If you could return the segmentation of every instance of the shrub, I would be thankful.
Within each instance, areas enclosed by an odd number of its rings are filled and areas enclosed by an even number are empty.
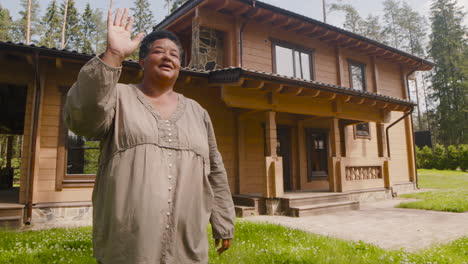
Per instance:
[[[467,171],[468,169],[468,144],[461,144],[463,145],[459,145],[459,167],[462,169],[460,170]]]
[[[446,168],[447,155],[445,147],[442,145],[437,144],[434,148],[433,153],[433,160],[432,158],[433,163],[433,167],[436,169],[442,170]]]
[[[429,169],[433,168],[433,156],[432,149],[427,146],[424,146],[419,152],[419,154],[417,151],[417,163],[419,163],[418,168],[422,168]]]
[[[456,146],[452,145],[450,145],[447,147],[446,156],[446,160],[444,169],[455,170],[458,168],[459,164],[459,152]]]

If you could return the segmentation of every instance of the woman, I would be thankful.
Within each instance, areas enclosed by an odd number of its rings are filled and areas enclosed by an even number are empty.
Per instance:
[[[235,217],[225,169],[217,148],[213,128],[208,114],[198,103],[172,91],[180,70],[181,45],[176,36],[168,31],[153,32],[143,39],[139,53],[139,62],[144,71],[142,83],[135,85],[118,84],[122,61],[134,51],[143,37],[141,33],[131,40],[133,17],[128,20],[128,9],[118,9],[113,21],[111,9],[108,14],[108,40],[107,49],[101,58],[95,57],[82,68],[75,83],[68,93],[65,108],[65,120],[71,130],[79,135],[102,138],[100,164],[93,193],[93,235],[94,257],[101,263],[207,263],[208,245],[206,231],[207,223],[211,222],[216,245],[222,239],[222,245],[218,250],[219,254],[228,249],[233,233]]]

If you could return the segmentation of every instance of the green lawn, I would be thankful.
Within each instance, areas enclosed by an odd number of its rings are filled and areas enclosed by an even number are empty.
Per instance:
[[[236,235],[232,247],[221,256],[216,254],[212,240],[210,244],[210,263],[250,263],[254,264],[289,263],[335,263],[339,264],[348,263],[364,264],[369,263],[435,263],[466,264],[468,259],[468,237],[457,240],[449,244],[439,246],[415,253],[409,253],[405,251],[387,251],[363,242],[356,243],[308,233],[275,225],[254,223],[238,220],[236,224]],[[96,263],[92,257],[91,227],[84,228],[63,229],[17,232],[0,232],[0,263],[19,263],[23,264],[50,263]]]
[[[430,170],[423,169],[418,170],[419,182],[419,187],[422,188],[438,189],[436,190],[427,192],[411,194],[406,194],[399,196],[405,198],[413,198],[420,199],[420,201],[402,203],[397,207],[406,208],[423,209],[440,211],[459,212],[464,212],[468,211],[468,173],[459,171],[444,171],[432,169]]]

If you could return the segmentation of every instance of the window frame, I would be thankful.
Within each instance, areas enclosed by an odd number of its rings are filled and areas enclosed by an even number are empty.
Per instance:
[[[90,188],[94,187],[95,180],[96,178],[96,174],[67,174],[67,156],[68,150],[67,145],[68,129],[63,120],[63,109],[67,93],[70,87],[64,87],[59,87],[60,97],[60,101],[59,130],[57,150],[56,171],[56,190],[60,191],[64,188]]]
[[[358,124],[353,125],[354,137],[354,139],[366,139],[371,140],[371,123],[369,122],[362,122],[361,124],[367,123],[368,125],[368,135],[360,135],[358,132],[358,130],[357,126],[360,124]]]
[[[352,71],[352,66],[356,66],[362,69],[362,76],[363,82],[362,87],[363,87],[362,91],[367,91],[367,82],[366,67],[366,63],[361,62],[350,59],[347,59],[348,65],[348,71],[350,88],[355,89],[353,86]]]
[[[271,45],[272,59],[272,72],[278,75],[277,71],[276,62],[277,62],[276,57],[276,46],[280,46],[284,48],[291,49],[292,51],[295,51],[308,54],[309,56],[309,67],[310,81],[316,80],[315,79],[315,68],[313,62],[314,64],[315,59],[314,54],[315,56],[315,49],[308,48],[295,44],[281,40],[272,38],[270,38]],[[294,52],[293,53],[293,67],[294,75],[296,71],[295,66],[295,59]],[[287,77],[297,78],[299,77],[291,76]]]

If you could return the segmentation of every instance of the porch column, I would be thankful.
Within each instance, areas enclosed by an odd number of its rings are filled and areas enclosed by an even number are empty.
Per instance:
[[[383,158],[383,172],[384,184],[385,188],[390,188],[392,184],[391,184],[389,168],[388,156],[387,145],[387,140],[385,130],[385,125],[382,123],[376,123],[377,137],[378,154],[380,158]]]
[[[277,138],[276,117],[276,113],[272,111],[268,111],[266,114],[265,139],[266,151],[265,155],[266,165],[265,192],[265,197],[269,198],[273,198],[282,197],[284,193],[283,184],[282,161],[282,157],[277,157]]]
[[[343,148],[342,147],[342,140],[340,123],[338,118],[333,118],[330,130],[330,157],[328,161],[329,163],[328,168],[329,166],[329,184],[331,192],[338,192],[342,190],[342,185],[341,160]]]

